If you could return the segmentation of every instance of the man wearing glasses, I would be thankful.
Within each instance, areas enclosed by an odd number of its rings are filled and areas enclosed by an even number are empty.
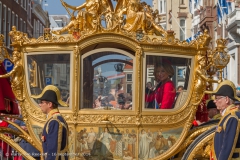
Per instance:
[[[68,132],[69,132],[67,123],[66,122],[59,112],[58,108],[58,104],[64,107],[67,107],[67,104],[61,100],[60,92],[58,88],[52,85],[47,85],[44,89],[40,95],[33,96],[31,97],[39,100],[39,105],[43,113],[47,114],[47,120],[44,126],[42,135],[41,140],[42,140],[43,152],[43,156],[45,160],[67,160],[68,158],[67,152],[68,148]]]
[[[212,94],[216,96],[215,97],[214,103],[216,104],[217,108],[222,116],[222,117],[217,127],[215,132],[213,145],[213,149],[211,153],[211,159],[218,160],[239,159],[240,159],[240,146],[239,129],[240,121],[239,123],[240,113],[238,109],[234,104],[235,101],[239,101],[240,99],[236,96],[236,92],[235,85],[230,81],[226,80],[222,82],[221,82],[215,91],[207,91],[208,94]]]

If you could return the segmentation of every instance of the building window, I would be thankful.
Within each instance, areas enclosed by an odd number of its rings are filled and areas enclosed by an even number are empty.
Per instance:
[[[132,74],[128,74],[126,75],[127,77],[127,82],[132,82]]]
[[[36,37],[36,22],[34,18],[33,27],[33,37]]]
[[[18,30],[18,15],[16,13],[15,21],[15,25],[17,30]]]
[[[185,27],[186,29],[185,25],[186,27],[185,20],[186,19],[180,19],[180,39],[181,41],[185,40]]]
[[[39,23],[39,19],[37,22],[36,28],[37,26],[36,34],[37,32],[37,37],[39,37],[39,25],[40,27]]]
[[[15,24],[15,14],[16,13],[12,12],[12,26],[16,25]]]
[[[0,14],[0,33],[2,33],[2,20],[3,22],[2,18],[2,14]],[[2,11],[2,3],[0,1],[0,11]]]
[[[129,92],[131,95],[132,91],[132,84],[127,84],[127,90],[126,88],[128,94]]]
[[[26,22],[24,20],[23,25],[23,32],[26,32]]]
[[[12,13],[11,15],[11,10],[12,9],[8,8],[8,13],[7,18],[8,16],[7,23],[7,33],[10,32],[11,28],[10,29],[11,23],[11,19]],[[9,48],[10,46],[10,39],[8,35],[7,38],[7,44],[6,44]]]
[[[184,4],[184,0],[181,0],[181,4]]]
[[[31,22],[31,8],[32,10],[31,6],[31,2],[32,1],[28,0],[28,1],[27,5],[28,3],[27,10],[27,16],[28,22]]]
[[[39,28],[40,32],[40,35],[43,35],[42,28],[42,24],[40,22],[40,30]]]
[[[23,0],[23,8],[26,10],[27,9],[26,4],[26,0]]]
[[[159,2],[158,0],[159,4],[158,11],[159,9],[159,14],[163,14],[166,13],[166,0],[159,0]]]
[[[7,16],[6,13],[7,15],[7,10],[5,4],[3,7],[3,33],[5,37],[4,38],[5,43],[6,41],[6,36],[7,38],[6,34],[7,36],[6,27],[6,20]]]
[[[20,31],[23,31],[23,25],[22,18],[20,18]]]

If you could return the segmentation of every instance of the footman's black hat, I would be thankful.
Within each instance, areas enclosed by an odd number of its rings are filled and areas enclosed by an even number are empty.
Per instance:
[[[217,108],[215,102],[214,104],[213,100],[209,100],[207,103],[207,109]]]
[[[206,91],[207,94],[211,94],[221,96],[226,96],[235,101],[240,101],[240,98],[237,97],[236,92],[236,88],[233,82],[232,82],[228,80],[225,80],[219,84],[216,90],[212,91]]]
[[[49,85],[45,87],[40,95],[32,95],[31,97],[35,99],[44,100],[51,102],[55,104],[60,105],[64,107],[65,107],[69,106],[64,102],[61,99],[60,92],[58,88],[56,86],[52,85]]]

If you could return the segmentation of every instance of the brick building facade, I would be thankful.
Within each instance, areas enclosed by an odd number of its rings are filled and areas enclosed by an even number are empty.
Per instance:
[[[12,30],[12,26],[16,26],[17,30],[21,31],[28,34],[29,37],[33,37],[37,38],[43,34],[43,30],[45,27],[49,27],[49,20],[48,13],[43,10],[42,7],[42,1],[40,0],[0,0],[0,34],[3,34],[5,37],[5,41],[4,39],[7,49],[11,50],[10,42],[10,38],[7,34]]]

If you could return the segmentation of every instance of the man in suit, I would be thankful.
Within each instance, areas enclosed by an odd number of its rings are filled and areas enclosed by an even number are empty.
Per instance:
[[[240,146],[239,129],[240,121],[239,123],[240,113],[237,107],[233,104],[236,100],[240,100],[236,95],[236,91],[235,86],[231,81],[227,80],[221,82],[215,91],[207,91],[208,94],[212,94],[216,96],[215,97],[214,103],[216,104],[217,108],[222,116],[222,117],[217,127],[215,132],[213,144],[213,148],[211,154],[211,160],[221,160],[236,159],[240,159]]]
[[[41,94],[36,96],[31,97],[39,100],[39,105],[43,113],[47,114],[47,120],[44,126],[41,141],[42,139],[43,155],[45,156],[43,156],[45,160],[68,160],[68,138],[69,132],[67,123],[61,115],[58,109],[58,105],[60,105],[67,108],[67,104],[61,100],[61,97],[59,89],[55,86],[51,85],[47,85],[43,90]]]

